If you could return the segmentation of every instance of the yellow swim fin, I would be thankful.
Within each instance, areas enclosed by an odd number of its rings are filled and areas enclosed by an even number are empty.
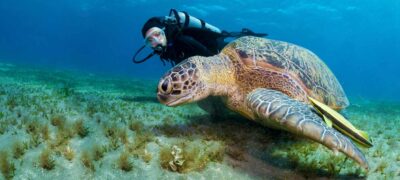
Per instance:
[[[323,116],[323,118],[328,127],[331,127],[332,129],[332,121],[326,117],[326,116],[322,114]]]
[[[333,127],[345,135],[349,137],[358,144],[362,146],[367,148],[372,147],[372,144],[369,138],[367,133],[356,128],[344,117],[339,113],[328,106],[322,103],[317,100],[310,97],[308,97],[308,98],[317,111],[323,116],[324,120],[327,124],[329,126],[333,125]]]

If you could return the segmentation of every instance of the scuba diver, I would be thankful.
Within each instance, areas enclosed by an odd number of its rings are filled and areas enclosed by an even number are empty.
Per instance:
[[[145,43],[135,54],[132,59],[134,63],[142,63],[156,54],[160,56],[161,60],[165,66],[165,61],[167,61],[174,65],[189,57],[197,55],[204,56],[211,56],[219,53],[222,48],[228,43],[223,40],[229,38],[238,38],[244,36],[256,36],[260,37],[267,36],[267,34],[261,33],[255,33],[244,27],[241,32],[229,32],[221,30],[215,26],[211,25],[200,19],[194,17],[185,12],[179,12],[174,9],[171,9],[169,15],[164,17],[152,17],[144,24],[141,31]],[[138,61],[136,57],[146,46],[152,48],[153,52],[146,57]]]

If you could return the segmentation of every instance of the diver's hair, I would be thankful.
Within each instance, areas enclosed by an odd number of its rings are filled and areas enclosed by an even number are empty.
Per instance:
[[[151,28],[153,27],[157,27],[161,28],[165,27],[165,24],[163,22],[163,17],[153,17],[146,21],[146,22],[143,26],[141,32],[142,32],[142,36],[145,37],[146,32]]]

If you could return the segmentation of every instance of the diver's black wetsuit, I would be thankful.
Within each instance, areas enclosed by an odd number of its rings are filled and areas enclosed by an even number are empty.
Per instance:
[[[166,32],[167,40],[168,44],[166,50],[160,54],[160,58],[174,63],[175,65],[183,60],[195,55],[204,56],[211,56],[219,53],[219,52],[226,44],[223,39],[225,38],[220,34],[219,34],[205,30],[197,29],[184,29],[179,32],[171,32],[168,28]]]

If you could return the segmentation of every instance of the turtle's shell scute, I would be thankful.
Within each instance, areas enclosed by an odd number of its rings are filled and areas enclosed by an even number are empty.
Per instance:
[[[300,87],[308,95],[321,101],[335,109],[341,109],[347,107],[349,103],[347,98],[339,82],[331,71],[320,58],[310,51],[302,47],[290,43],[262,38],[247,36],[238,39],[229,44],[223,49],[222,53],[229,56],[236,66],[240,66],[240,71],[247,71],[238,73],[248,77],[252,72],[263,73],[267,76],[271,74],[278,73],[280,78],[270,78],[269,81],[280,81],[285,80],[286,76],[290,78],[289,84],[293,84],[293,86],[287,85],[281,85],[272,89],[277,89],[283,92],[289,92]],[[246,77],[237,76],[245,80]],[[300,96],[298,93],[293,96]],[[258,88],[256,87],[248,87],[251,88]],[[251,84],[246,86],[252,86]]]

